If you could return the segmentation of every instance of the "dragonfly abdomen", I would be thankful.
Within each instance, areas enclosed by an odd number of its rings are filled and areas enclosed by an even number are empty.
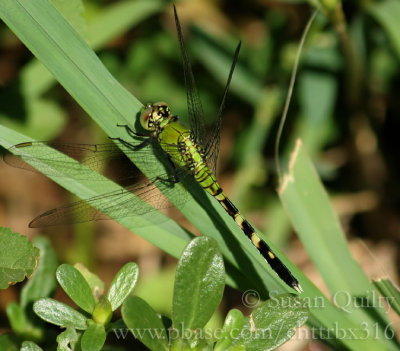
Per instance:
[[[224,193],[218,182],[216,181],[215,177],[208,168],[205,164],[204,167],[194,175],[199,184],[219,202],[228,214],[229,214],[267,262],[283,281],[297,291],[302,293],[302,290],[297,280],[283,263],[273,252],[267,243],[258,236],[250,223],[244,218],[242,216],[236,207]]]
[[[229,199],[225,195],[220,187],[221,191],[218,195],[214,196],[220,203],[227,212],[234,220],[243,232],[249,239],[272,268],[284,282],[297,291],[302,293],[302,290],[297,280],[283,263],[273,252],[267,243],[258,236],[250,223],[244,218],[243,218],[238,210]]]

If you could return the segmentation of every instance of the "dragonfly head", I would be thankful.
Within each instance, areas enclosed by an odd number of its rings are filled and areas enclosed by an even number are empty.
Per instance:
[[[149,131],[154,131],[160,126],[164,123],[169,121],[170,117],[172,116],[170,110],[168,106],[165,102],[159,102],[155,103],[147,103],[142,109],[140,117],[140,123],[143,128]]]

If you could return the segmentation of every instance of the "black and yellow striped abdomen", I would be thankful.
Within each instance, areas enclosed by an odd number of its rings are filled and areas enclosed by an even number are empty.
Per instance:
[[[203,188],[215,198],[216,198],[229,215],[231,216],[243,232],[257,249],[271,267],[283,281],[297,291],[302,293],[302,290],[296,278],[291,273],[289,270],[273,252],[267,243],[258,236],[250,223],[246,219],[242,217],[239,211],[224,193],[216,179],[205,164],[201,171],[195,174],[195,178]]]

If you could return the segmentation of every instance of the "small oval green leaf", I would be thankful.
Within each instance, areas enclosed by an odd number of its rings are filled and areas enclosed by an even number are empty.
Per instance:
[[[160,318],[147,302],[136,296],[129,296],[124,302],[121,310],[123,319],[126,325],[135,337],[138,339],[151,350],[157,351],[162,350],[168,350],[168,337],[163,324]]]
[[[58,267],[56,275],[59,283],[70,298],[81,308],[88,313],[92,313],[96,302],[89,285],[86,281],[82,274],[76,268],[72,266],[67,264],[63,264]]]
[[[228,313],[225,320],[220,337],[219,337],[214,349],[215,351],[238,350],[241,348],[245,349],[244,345],[236,345],[235,341],[238,337],[245,323],[245,319],[243,315],[240,311],[236,309],[231,309]]]
[[[303,325],[307,321],[309,314],[308,308],[305,305],[304,300],[296,296],[286,294],[273,297],[262,304],[254,310],[250,317],[250,328],[243,331],[243,340],[247,351],[273,350],[287,341],[294,335],[296,327]]]
[[[202,328],[208,322],[221,300],[224,288],[225,280],[225,273],[222,255],[219,251],[217,244],[213,239],[204,236],[193,239],[186,247],[179,261],[176,276],[174,290],[172,318],[175,328],[193,329]]]
[[[107,296],[110,302],[112,307],[112,311],[114,311],[122,304],[126,297],[130,294],[134,287],[138,279],[139,271],[137,264],[131,262],[124,265],[114,278],[109,289]]]
[[[83,330],[87,329],[87,318],[77,311],[67,305],[50,298],[44,298],[35,302],[33,306],[33,310],[39,317],[48,322],[59,326],[66,327],[70,326],[76,328],[74,329]]]
[[[82,351],[96,351],[101,350],[103,346],[106,339],[106,334],[104,326],[94,323],[92,323],[84,333],[81,340],[81,345]]]

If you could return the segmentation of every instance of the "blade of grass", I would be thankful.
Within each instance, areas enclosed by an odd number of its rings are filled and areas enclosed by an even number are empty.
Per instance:
[[[370,336],[363,346],[364,350],[370,346],[376,349],[376,343],[381,344],[380,348],[391,349],[395,343],[384,337],[384,330],[376,328],[379,322],[385,327],[389,324],[384,309],[379,302],[374,289],[365,274],[350,253],[337,217],[332,208],[327,195],[300,141],[298,141],[292,155],[288,173],[284,177],[279,192],[282,201],[295,227],[313,262],[318,269],[332,294],[334,302],[348,312],[352,321],[358,325],[358,333],[364,333],[368,329]],[[360,301],[365,303],[360,307]]]
[[[392,281],[388,279],[381,279],[373,282],[374,285],[383,297],[385,300],[393,309],[399,316],[400,314],[400,293],[399,289],[395,287]]]
[[[141,0],[132,2],[132,1],[119,2],[106,7],[93,17],[88,19],[85,33],[89,41],[90,46],[95,50],[102,48],[107,43],[142,21],[156,12],[161,10],[165,6],[162,2],[155,0]],[[52,85],[56,82],[55,77],[44,67],[40,61],[34,60],[24,67],[21,84],[24,88],[24,94],[37,97],[44,93]]]
[[[306,247],[331,292],[334,293],[341,290],[346,290],[357,296],[366,292],[371,286],[366,276],[350,254],[338,220],[325,193],[316,173],[307,157],[300,141],[298,141],[289,166],[289,172],[284,178],[279,192],[282,200]]]

